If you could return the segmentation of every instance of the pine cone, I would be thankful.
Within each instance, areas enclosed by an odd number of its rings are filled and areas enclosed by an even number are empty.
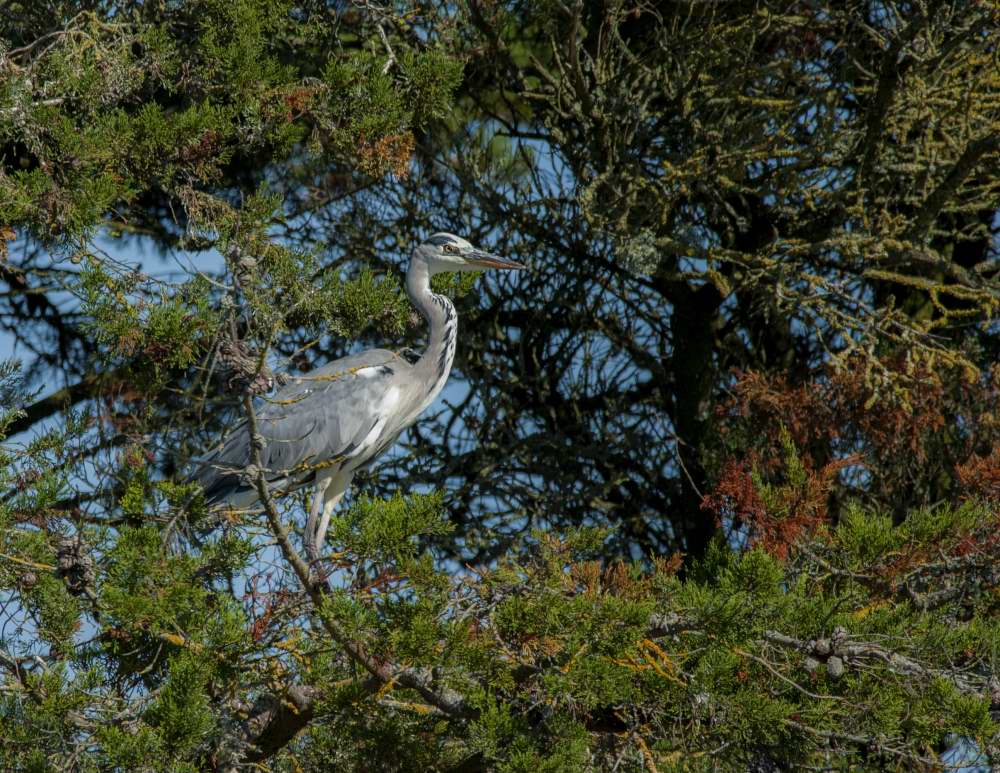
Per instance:
[[[63,582],[69,593],[75,596],[84,595],[90,590],[95,578],[93,560],[79,536],[75,537],[64,537],[60,541],[57,553],[57,565],[56,574]]]
[[[226,378],[227,389],[241,394],[247,392],[255,396],[267,393],[274,387],[274,375],[265,363],[258,372],[258,354],[242,341],[224,340],[220,345],[218,359]]]

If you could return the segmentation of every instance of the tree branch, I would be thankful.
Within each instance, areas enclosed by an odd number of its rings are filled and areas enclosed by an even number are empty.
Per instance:
[[[424,700],[450,717],[469,718],[476,716],[477,712],[466,704],[465,699],[457,692],[448,688],[433,688],[433,675],[426,669],[400,669],[369,654],[363,643],[353,640],[326,611],[324,603],[326,584],[312,576],[308,565],[295,548],[282,521],[266,484],[261,453],[266,443],[259,430],[251,394],[244,393],[243,405],[247,418],[251,441],[251,461],[253,466],[255,486],[273,534],[285,558],[289,563],[314,605],[323,627],[332,638],[352,660],[385,685],[395,685],[416,690]]]
[[[882,662],[891,672],[901,676],[945,679],[962,693],[984,700],[992,700],[991,689],[987,679],[961,673],[956,670],[947,671],[930,668],[913,659],[873,643],[848,640],[846,631],[837,628],[830,638],[806,641],[775,631],[766,631],[763,638],[768,642],[786,648],[794,649],[822,660],[837,657],[842,658],[845,666],[870,661]]]
[[[109,374],[87,374],[78,382],[58,390],[22,409],[23,415],[8,425],[7,432],[7,437],[12,437],[29,429],[35,424],[69,406],[74,405],[88,398],[96,396],[101,385],[107,382]]]
[[[859,178],[869,183],[881,141],[881,136],[886,116],[892,103],[894,93],[909,69],[916,61],[912,56],[899,62],[899,57],[905,46],[912,42],[933,18],[942,3],[938,0],[927,9],[927,13],[912,21],[901,34],[894,38],[882,55],[877,86],[865,120],[864,149]]]
[[[1000,135],[990,134],[970,143],[940,184],[933,190],[919,210],[907,232],[907,238],[913,241],[922,240],[947,202],[955,193],[961,184],[985,155],[1000,148]]]
[[[245,740],[252,746],[244,758],[248,762],[257,762],[271,757],[289,743],[314,717],[316,702],[322,693],[318,688],[307,685],[294,685],[282,696],[266,695],[258,700],[250,716],[242,723]]]

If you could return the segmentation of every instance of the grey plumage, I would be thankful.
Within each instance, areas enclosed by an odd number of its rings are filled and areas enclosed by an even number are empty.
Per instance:
[[[339,455],[347,457],[359,449],[371,427],[366,407],[374,402],[374,397],[385,391],[388,379],[404,368],[413,369],[411,365],[388,350],[371,350],[334,361],[306,375],[294,377],[257,412],[258,426],[267,443],[261,456],[271,485],[280,488],[297,488],[314,480],[317,471],[309,465]],[[250,448],[245,424],[241,424],[227,439],[220,450],[210,458],[198,477],[211,503],[224,502],[235,505],[237,500],[245,500],[244,506],[252,506],[257,500],[253,481],[241,481],[241,474],[250,463]]]
[[[306,550],[310,560],[318,559],[332,512],[346,491],[355,472],[378,458],[439,394],[449,375],[457,341],[457,314],[449,299],[431,292],[429,281],[433,273],[487,268],[520,269],[523,265],[476,249],[464,239],[441,232],[413,250],[405,284],[410,299],[429,324],[430,334],[425,352],[414,364],[392,350],[376,349],[341,358],[307,374],[294,377],[257,412],[258,427],[265,440],[262,462],[269,489],[278,495],[306,486],[313,486],[312,504],[306,526]],[[196,475],[211,505],[246,511],[259,506],[254,480],[246,473],[252,455],[246,423],[237,426],[220,448],[203,461]]]

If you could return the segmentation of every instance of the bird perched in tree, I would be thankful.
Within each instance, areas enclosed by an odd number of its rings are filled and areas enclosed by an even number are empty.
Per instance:
[[[409,299],[429,324],[429,340],[423,355],[412,363],[395,352],[379,348],[338,359],[305,375],[290,376],[286,385],[257,412],[258,429],[264,440],[261,462],[269,490],[279,494],[312,485],[312,499],[305,530],[306,553],[311,561],[318,560],[332,513],[350,485],[353,475],[383,454],[435,399],[449,378],[456,347],[457,315],[451,300],[430,290],[430,277],[436,273],[491,269],[524,269],[525,265],[475,248],[468,241],[448,233],[437,233],[414,249],[405,279]],[[203,462],[195,477],[201,484],[210,505],[245,511],[260,506],[255,483],[246,473],[252,454],[249,428],[245,421]]]

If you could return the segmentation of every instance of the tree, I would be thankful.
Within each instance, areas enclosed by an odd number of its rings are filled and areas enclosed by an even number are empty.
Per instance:
[[[907,412],[920,382],[967,383],[994,361],[996,163],[996,69],[991,57],[997,9],[968,3],[789,3],[539,4],[470,4],[464,41],[469,57],[462,106],[476,118],[463,133],[450,126],[420,147],[434,160],[397,185],[404,209],[447,208],[443,222],[480,218],[483,230],[501,229],[497,240],[540,267],[527,284],[498,287],[492,302],[475,306],[491,339],[496,328],[508,334],[501,345],[479,337],[463,348],[462,371],[472,387],[462,413],[420,448],[431,478],[445,469],[463,494],[474,522],[480,498],[511,503],[500,533],[555,523],[593,521],[618,524],[620,540],[634,553],[677,548],[701,555],[714,531],[698,505],[732,450],[716,432],[715,413],[726,408],[733,382],[750,371],[800,385],[847,371],[860,377],[859,397]],[[954,465],[996,442],[984,425],[968,420],[904,486],[879,489],[884,468],[865,440],[813,449],[818,464],[860,451],[877,472],[836,492],[842,498],[865,497],[899,512],[955,495]],[[484,114],[495,131],[482,131]]]
[[[27,363],[0,372],[0,489],[0,669],[0,761],[10,770],[803,770],[814,767],[932,769],[954,735],[970,739],[991,764],[1000,756],[997,606],[996,266],[997,8],[985,3],[487,3],[394,5],[249,0],[182,3],[4,3],[0,48],[0,314]],[[333,523],[324,579],[301,559],[302,498],[271,499],[258,472],[264,512],[233,521],[209,513],[183,467],[238,419],[249,421],[284,369],[306,370],[364,340],[420,342],[395,271],[415,237],[433,227],[459,231],[534,265],[526,281],[441,284],[463,307],[458,379],[449,404],[409,433],[407,461],[383,465]]]

